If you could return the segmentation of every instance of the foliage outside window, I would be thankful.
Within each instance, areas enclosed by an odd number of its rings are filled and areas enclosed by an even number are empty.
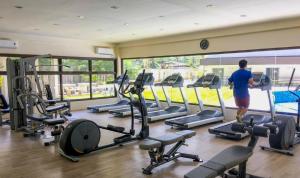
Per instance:
[[[248,70],[255,72],[262,72],[270,77],[273,86],[271,91],[286,91],[289,79],[293,68],[296,68],[296,72],[293,87],[297,86],[300,82],[300,49],[290,49],[286,50],[262,51],[235,53],[208,55],[176,56],[168,57],[139,58],[133,59],[123,59],[123,70],[127,69],[131,79],[134,79],[142,69],[146,69],[147,72],[153,72],[157,82],[161,81],[167,76],[173,73],[178,72],[185,78],[185,85],[192,83],[204,74],[212,73],[216,74],[222,78],[222,92],[226,107],[236,107],[235,104],[232,91],[228,86],[227,81],[231,74],[238,69],[238,61],[242,59],[248,60]],[[251,100],[250,105],[250,109],[259,110],[269,110],[269,105],[266,91],[262,91],[259,89],[251,89],[250,92]],[[216,92],[208,89],[200,89],[204,103],[207,105],[219,105]],[[275,107],[277,112],[290,113],[296,114],[297,110],[297,105],[294,101],[290,103],[276,103]],[[193,89],[185,88],[189,102],[193,104],[197,104],[196,96]],[[172,101],[181,102],[180,94],[178,89],[169,89],[169,91]],[[153,99],[150,90],[145,90],[145,98],[149,99]],[[161,89],[157,88],[158,95],[161,100],[165,100]]]

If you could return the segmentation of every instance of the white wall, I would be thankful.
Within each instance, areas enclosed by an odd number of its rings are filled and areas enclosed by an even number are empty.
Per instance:
[[[192,54],[209,53],[250,50],[292,47],[300,47],[300,18],[293,18],[295,19],[290,19],[246,25],[213,30],[203,31],[157,38],[133,41],[118,44],[120,56],[123,58],[159,56],[175,55]],[[199,46],[201,39],[205,38],[209,40],[210,44],[209,48],[206,50],[201,50]]]
[[[94,46],[110,46],[112,45],[94,41],[89,41],[74,39],[63,38],[51,37],[32,35],[24,35],[12,33],[6,33],[0,32],[0,39],[9,39],[13,40],[18,41],[19,45],[18,49],[6,49],[0,48],[0,53],[19,54],[50,54],[58,56],[66,56],[87,57],[96,57]]]

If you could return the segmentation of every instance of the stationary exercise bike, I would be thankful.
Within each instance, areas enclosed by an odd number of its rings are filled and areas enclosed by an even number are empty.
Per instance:
[[[63,156],[75,162],[79,161],[79,156],[85,154],[95,151],[124,144],[129,142],[146,138],[149,136],[149,127],[147,121],[147,113],[145,101],[142,95],[144,88],[144,84],[147,79],[148,75],[144,70],[136,79],[132,87],[130,85],[124,86],[126,77],[123,77],[120,87],[118,91],[121,95],[129,99],[131,108],[131,127],[128,133],[124,127],[109,125],[105,126],[101,126],[90,120],[84,119],[79,119],[72,122],[66,127],[61,137],[59,145],[59,153]],[[123,134],[122,136],[113,139],[113,143],[101,146],[99,146],[101,135],[101,128],[106,130]],[[135,135],[134,122],[134,107],[138,109],[142,117],[141,130],[139,134]],[[125,95],[130,93],[136,95],[137,95],[137,99],[132,99]],[[127,75],[127,70],[124,75],[125,76]]]
[[[298,106],[297,111],[297,121],[296,123],[293,116],[283,115],[277,115],[274,120],[271,124],[265,124],[264,126],[270,127],[274,127],[275,126],[279,128],[279,130],[278,134],[271,134],[269,137],[269,147],[267,146],[261,146],[262,150],[272,151],[292,156],[294,155],[293,149],[294,145],[299,144],[300,142],[300,129],[299,125],[300,117],[300,97],[299,93],[300,85],[297,86],[295,90],[291,90],[290,87],[292,83],[294,76],[295,72],[295,68],[294,67],[289,83],[288,88],[288,92],[277,92],[278,97],[284,98],[285,102],[296,101]]]

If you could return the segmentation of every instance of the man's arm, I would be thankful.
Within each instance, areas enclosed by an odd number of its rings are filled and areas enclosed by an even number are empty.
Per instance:
[[[253,79],[252,73],[250,73],[250,77],[248,81],[248,83],[252,88],[255,84],[255,83]]]

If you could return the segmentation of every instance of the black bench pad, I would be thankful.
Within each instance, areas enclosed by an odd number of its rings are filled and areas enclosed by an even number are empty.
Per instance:
[[[63,119],[47,119],[43,121],[45,122],[44,123],[47,125],[51,126],[61,124],[62,124],[66,121]]]
[[[48,106],[46,109],[47,112],[53,112],[64,109],[67,107],[64,105],[56,105],[54,106]]]
[[[160,147],[163,146],[169,145],[192,137],[192,136],[196,135],[196,132],[194,131],[188,130],[184,130],[182,131],[177,132],[173,133],[170,133],[162,136],[156,137],[154,138],[150,137],[140,144],[140,148],[144,150],[147,150]]]
[[[184,175],[184,178],[214,178],[218,176],[220,174],[214,170],[206,167],[200,166],[199,167],[194,169],[188,173]]]
[[[41,114],[30,114],[25,116],[27,117],[27,118],[34,121],[42,122],[47,119],[48,119],[50,118],[46,116]]]
[[[155,148],[157,148],[161,146],[161,142],[154,140],[153,140],[148,139],[144,140],[142,144],[139,145],[139,148],[143,150],[149,150]]]
[[[248,160],[249,158],[253,153],[251,149],[247,147],[243,146],[233,146],[224,150],[212,158],[207,162],[191,171],[184,176],[186,178],[214,178],[219,175],[220,175],[225,171],[240,164],[241,163]]]
[[[186,139],[190,138],[196,135],[196,132],[191,130],[182,130],[184,131],[179,131],[174,134],[176,134],[180,135],[184,137]]]
[[[209,160],[217,163],[218,163],[225,166],[227,170],[247,160],[253,153],[251,149],[247,147],[243,146],[241,146],[235,145],[237,146],[232,146],[224,150]]]

